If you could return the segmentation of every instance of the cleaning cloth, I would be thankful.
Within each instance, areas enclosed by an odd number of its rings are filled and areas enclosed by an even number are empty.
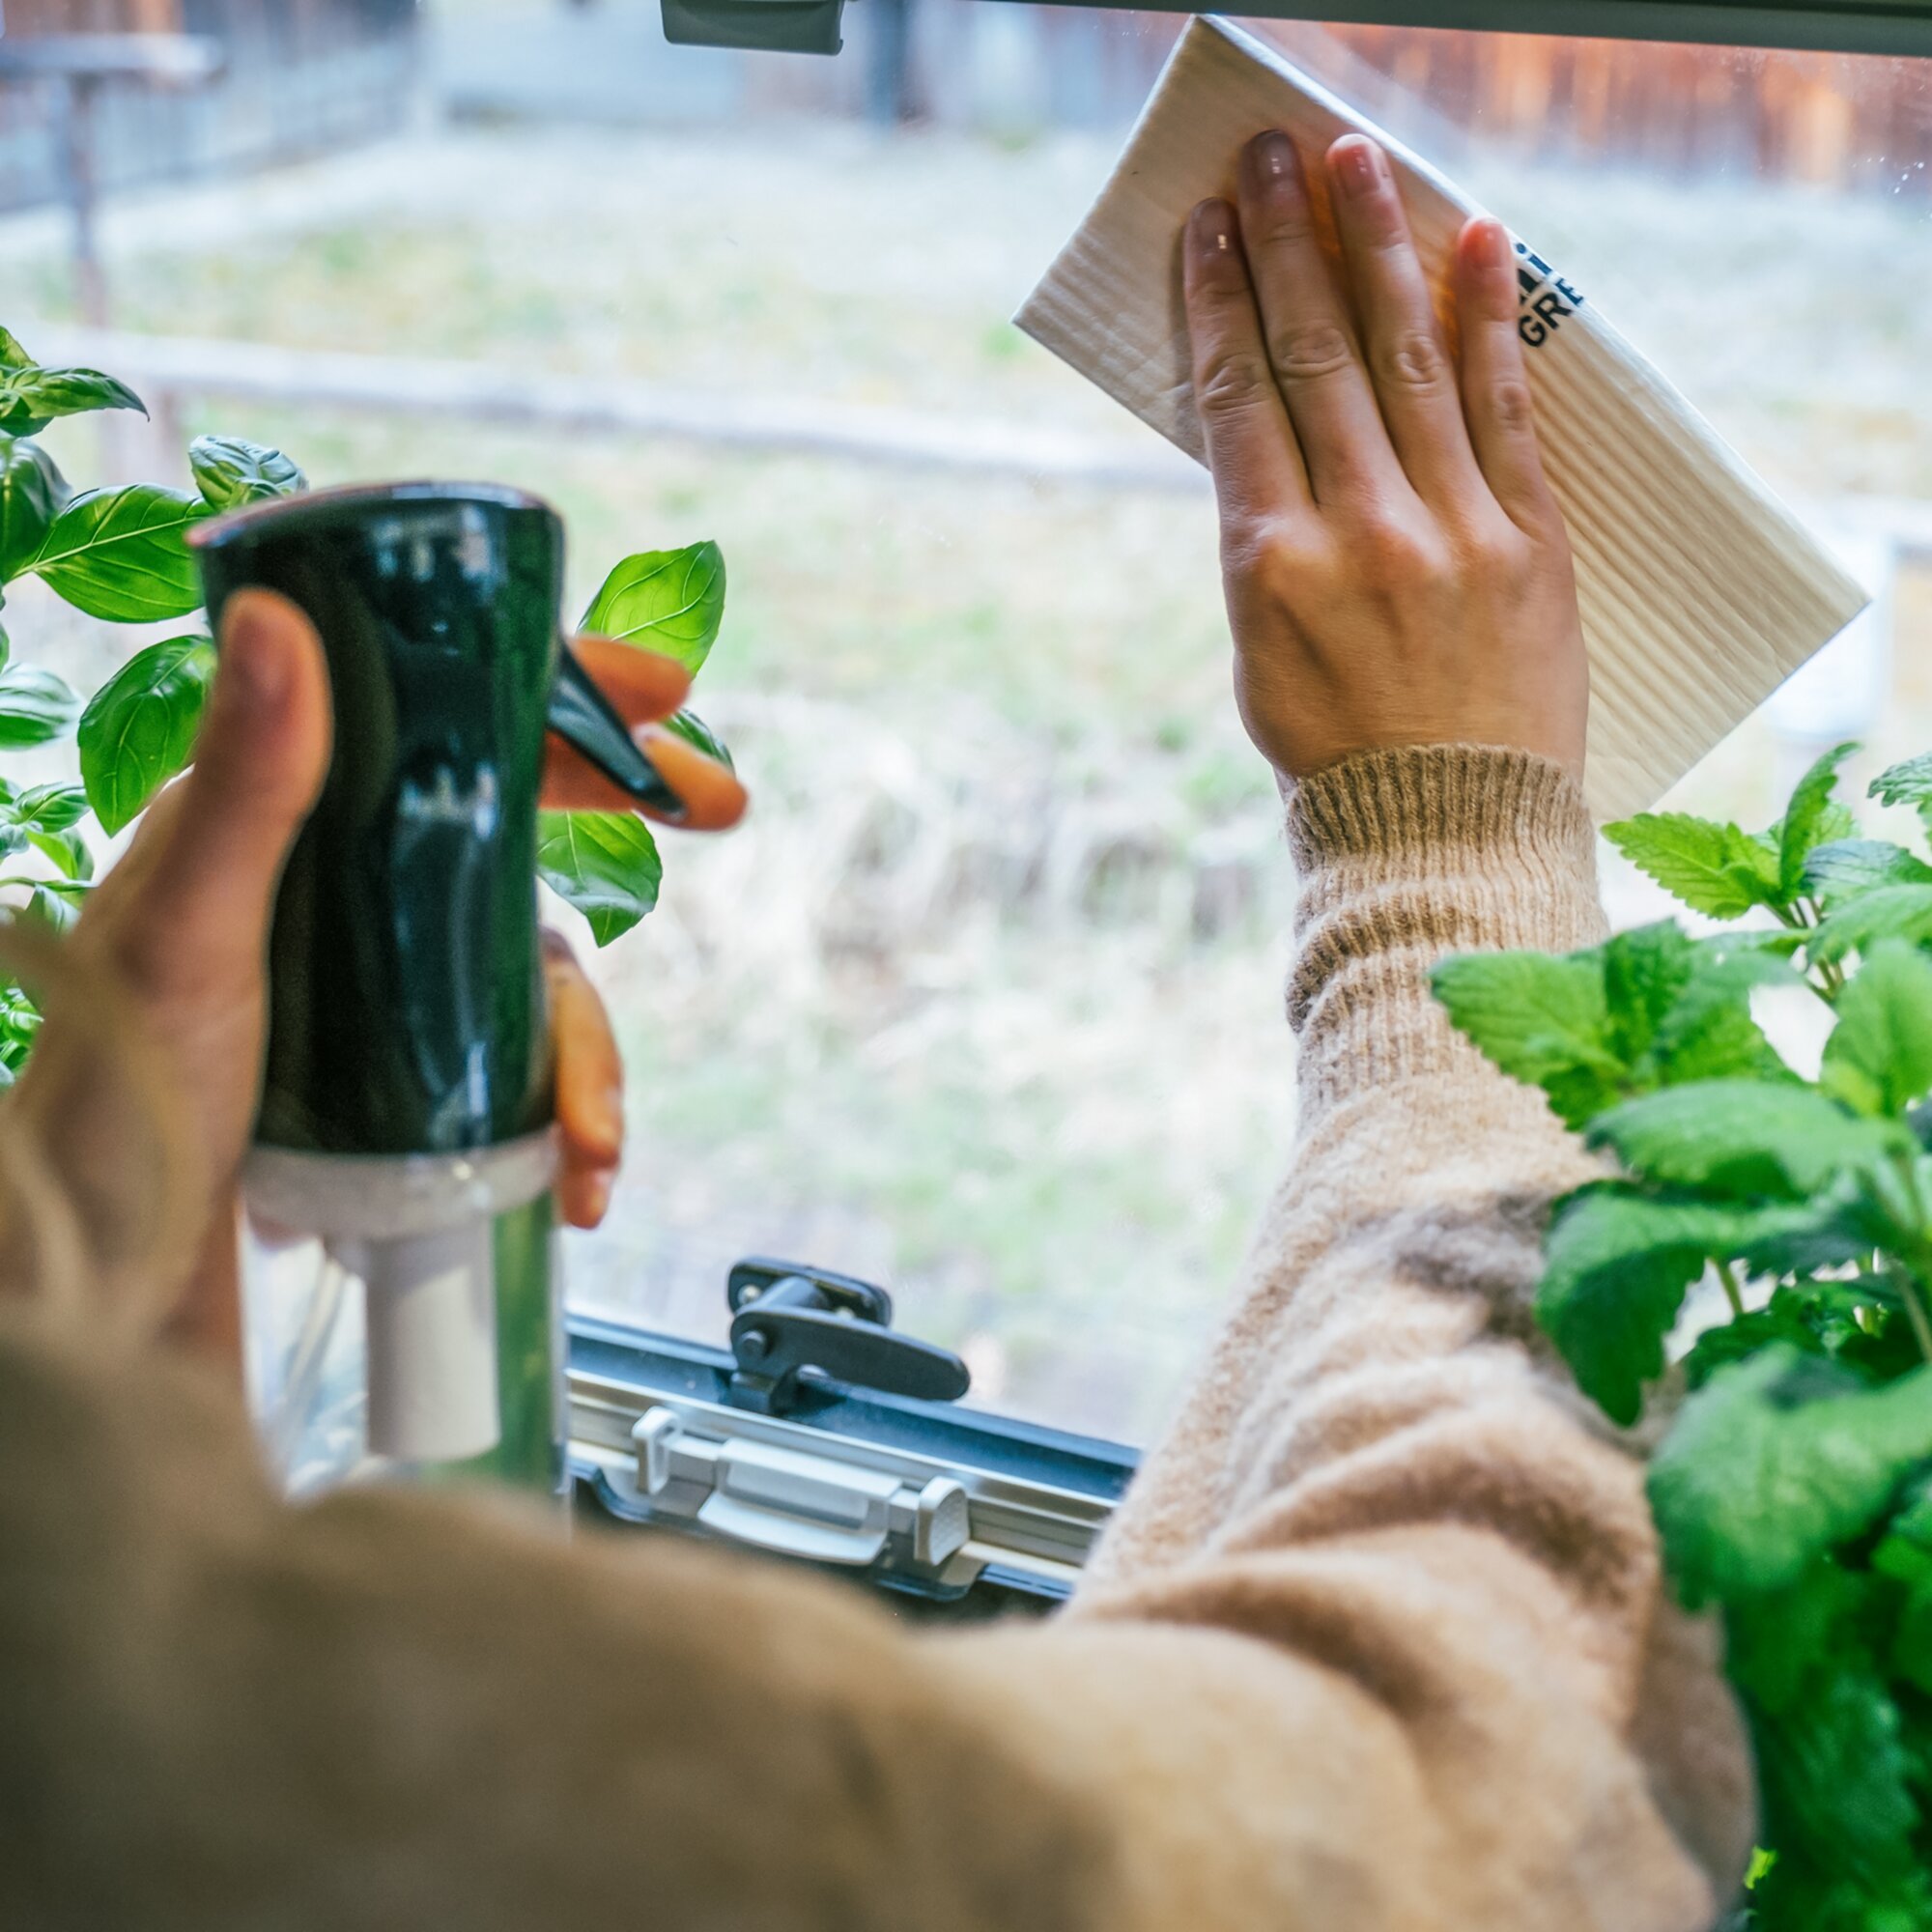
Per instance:
[[[1579,282],[1519,240],[1520,325],[1548,472],[1569,526],[1593,683],[1585,791],[1600,819],[1644,810],[1864,607],[1866,595],[1675,390],[1603,317]],[[1255,132],[1278,127],[1294,140],[1319,196],[1321,154],[1343,132],[1367,132],[1388,151],[1425,270],[1443,301],[1454,240],[1477,205],[1454,185],[1253,36],[1218,18],[1190,20],[1118,163],[1090,213],[1015,318],[1018,326],[1194,457],[1206,454],[1192,398],[1179,242],[1187,214],[1204,198],[1234,195],[1238,152]]]

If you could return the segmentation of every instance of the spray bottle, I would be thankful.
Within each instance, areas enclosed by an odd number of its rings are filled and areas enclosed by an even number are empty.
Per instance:
[[[558,732],[638,801],[674,818],[680,803],[560,639],[563,528],[541,500],[497,486],[418,483],[318,493],[245,509],[193,532],[212,621],[241,587],[274,589],[304,609],[320,632],[331,685],[335,743],[319,802],[287,861],[270,945],[270,1020],[263,1098],[243,1186],[251,1218],[319,1240],[330,1267],[366,1287],[368,1452],[405,1465],[470,1464],[523,1485],[556,1490],[563,1480],[562,1352],[551,1196],[554,1168],[551,1065],[534,884],[537,806],[547,730]]]

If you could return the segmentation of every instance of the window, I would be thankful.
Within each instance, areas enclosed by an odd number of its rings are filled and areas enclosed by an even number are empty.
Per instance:
[[[250,38],[248,6],[210,3],[190,24],[229,37],[237,82],[192,100],[112,95],[100,103],[106,361],[154,396],[171,433],[219,426],[289,448],[318,481],[415,472],[505,477],[551,497],[571,526],[574,607],[625,551],[717,537],[732,574],[725,630],[696,698],[755,786],[754,818],[727,840],[668,840],[659,910],[595,963],[628,1050],[632,1154],[606,1230],[571,1242],[568,1279],[588,1338],[625,1321],[700,1345],[723,1337],[726,1268],[746,1252],[778,1253],[892,1285],[901,1326],[966,1355],[980,1406],[1129,1442],[1148,1436],[1208,1332],[1292,1132],[1292,1048],[1280,1009],[1291,891],[1274,792],[1229,704],[1213,529],[1202,480],[1005,320],[1086,208],[1179,27],[1177,16],[923,1],[853,9],[838,63],[665,46],[648,4],[439,0],[423,23],[420,109],[410,108],[407,10],[318,6],[300,45]],[[1462,181],[1561,265],[1882,593],[1826,673],[1769,706],[1685,781],[1684,800],[1759,823],[1820,741],[1862,735],[1874,763],[1932,744],[1932,60],[1264,22],[1259,29]],[[43,110],[16,88],[0,97],[0,242],[22,332],[85,345],[63,229],[44,206]],[[92,686],[122,647],[75,618],[65,633],[74,682]],[[1609,902],[1620,923],[1653,915],[1643,882],[1612,866]],[[902,68],[881,37],[896,18],[910,35]]]

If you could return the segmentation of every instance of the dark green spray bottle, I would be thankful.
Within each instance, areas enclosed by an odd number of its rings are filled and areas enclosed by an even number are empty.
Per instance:
[[[274,1226],[313,1235],[367,1290],[369,1450],[407,1464],[470,1463],[514,1481],[554,1489],[562,1479],[562,1366],[550,1197],[554,1164],[551,1067],[534,885],[537,807],[547,731],[555,729],[639,801],[674,816],[679,803],[560,639],[563,528],[541,500],[498,486],[411,483],[282,498],[200,526],[193,535],[213,625],[234,592],[254,585],[288,596],[314,620],[327,656],[335,722],[332,759],[317,807],[292,851],[278,895],[270,951],[270,1027],[263,1097],[245,1186],[252,1213]]]

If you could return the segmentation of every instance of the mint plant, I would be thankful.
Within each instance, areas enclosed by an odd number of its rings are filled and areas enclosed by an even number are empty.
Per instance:
[[[201,436],[188,448],[192,492],[146,482],[74,492],[38,438],[54,419],[103,410],[143,410],[131,388],[98,370],[41,366],[10,332],[0,327],[0,753],[75,736],[82,783],[24,785],[0,776],[0,885],[27,895],[15,915],[62,928],[93,884],[92,828],[118,835],[188,761],[214,668],[214,646],[199,614],[202,585],[185,534],[196,520],[305,489],[303,473],[284,453],[236,437]],[[668,655],[696,672],[717,639],[724,600],[724,560],[714,543],[627,556],[611,571],[579,626]],[[627,812],[544,812],[540,829],[539,876],[586,916],[599,947],[636,925],[655,904],[663,867],[649,828]],[[51,670],[13,662],[4,611],[6,585],[31,575],[86,615],[114,625],[185,621],[183,633],[136,649],[86,702]],[[41,1016],[23,987],[0,980],[0,1087],[11,1083],[28,1055]],[[728,764],[726,750],[693,713],[680,712],[669,727]]]
[[[1506,1073],[1542,1089],[1555,1114],[1605,1156],[1605,1173],[1556,1203],[1547,1231],[1537,1316],[1582,1388],[1616,1424],[1633,1425],[1654,1404],[1664,1426],[1647,1483],[1673,1587],[1686,1606],[1722,1614],[1730,1676],[1748,1720],[1760,1775],[1764,1836],[1743,1922],[1773,1932],[1932,1932],[1932,863],[1901,844],[1862,837],[1835,791],[1846,744],[1805,773],[1778,824],[1759,834],[1681,813],[1649,813],[1605,828],[1611,842],[1690,910],[1729,924],[1693,933],[1672,919],[1563,956],[1520,952],[1451,957],[1434,982],[1453,1023]],[[1776,1051],[1751,1012],[1754,991],[1805,987],[1833,1016],[1816,1077],[1805,1077]],[[1914,807],[1932,832],[1932,755],[1889,768],[1869,788],[1883,803]],[[1687,1337],[1686,1301],[1703,1281],[1719,1318]]]

